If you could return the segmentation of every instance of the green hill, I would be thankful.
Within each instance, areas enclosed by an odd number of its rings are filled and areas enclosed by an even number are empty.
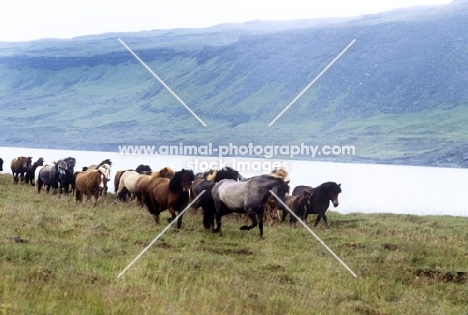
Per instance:
[[[215,143],[298,145],[302,142],[312,145],[355,145],[357,154],[352,157],[321,157],[326,160],[462,167],[468,166],[468,143],[466,122],[468,117],[468,5],[460,0],[447,5],[395,11],[356,18],[283,22],[268,22],[256,21],[239,25],[222,25],[205,29],[182,29],[133,33],[117,33],[81,37],[68,40],[43,40],[20,43],[0,43],[0,145],[9,146],[116,151],[118,145],[204,144]],[[162,78],[208,126],[204,127],[118,42],[120,37],[156,74]],[[272,127],[267,126],[354,38],[355,43]]]

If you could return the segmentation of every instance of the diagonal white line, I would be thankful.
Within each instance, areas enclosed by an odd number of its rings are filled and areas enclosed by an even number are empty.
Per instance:
[[[299,98],[322,76],[342,55],[355,43],[356,39],[353,39],[343,51],[329,63],[327,67],[319,73],[311,83],[304,89],[300,92],[298,96],[291,101],[283,110],[268,126],[272,126],[278,118],[279,119]]]
[[[164,87],[189,111],[202,125],[206,127],[207,125],[203,122],[199,116],[195,114],[189,106],[174,92],[173,91],[170,87],[166,85],[164,81],[158,76],[134,53],[131,48],[126,45],[120,38],[118,38],[119,42],[140,62]]]
[[[354,277],[358,277],[357,276],[339,257],[321,240],[304,222],[286,205],[272,190],[269,190],[272,195],[290,212],[290,215],[294,216],[298,222],[299,222],[318,240],[335,258],[351,273]]]
[[[119,278],[139,259],[162,235],[180,218],[192,205],[194,202],[198,200],[205,191],[204,189],[185,209],[177,215],[162,232],[146,247],[142,250],[140,254],[136,256],[134,260],[117,276]]]

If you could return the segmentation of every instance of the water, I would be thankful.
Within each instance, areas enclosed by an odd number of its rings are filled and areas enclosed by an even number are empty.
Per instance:
[[[344,214],[353,212],[372,213],[391,213],[404,214],[468,216],[467,187],[468,169],[363,164],[339,163],[308,161],[293,161],[279,160],[289,163],[290,168],[289,172],[291,181],[290,186],[303,185],[316,186],[327,181],[334,181],[341,184],[343,192],[340,196],[340,204],[338,208],[330,209]],[[207,160],[203,157],[172,156],[156,155],[122,155],[117,152],[102,152],[17,148],[0,147],[0,157],[4,159],[3,173],[10,173],[10,161],[15,157],[23,155],[33,157],[33,162],[42,156],[47,162],[70,156],[77,158],[76,170],[81,170],[82,166],[97,164],[101,161],[108,158],[112,160],[112,175],[118,170],[134,169],[141,164],[150,165],[153,170],[168,166],[176,170],[187,168],[188,163],[196,159]],[[261,174],[261,171],[239,171],[243,175],[247,177]],[[241,159],[245,161],[272,161],[267,159]],[[113,180],[109,186],[109,191],[113,191]],[[209,161],[218,161],[218,158],[210,158]]]

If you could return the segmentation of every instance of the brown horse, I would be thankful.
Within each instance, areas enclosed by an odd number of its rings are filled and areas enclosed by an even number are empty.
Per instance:
[[[14,158],[11,163],[11,168],[14,179],[14,184],[18,184],[18,176],[19,176],[22,183],[24,180],[25,174],[29,165],[31,165],[32,161],[32,157],[31,157],[19,156],[21,157]]]
[[[86,194],[88,202],[94,195],[95,199],[93,206],[96,206],[99,194],[105,186],[105,183],[110,180],[110,176],[111,168],[109,164],[104,164],[99,166],[97,170],[88,170],[79,172],[75,172],[74,176],[75,178],[75,182],[76,202],[81,202],[84,194]]]
[[[158,171],[154,172],[150,175],[142,174],[138,177],[135,183],[135,197],[139,205],[143,207],[145,204],[146,197],[148,192],[149,183],[153,180],[157,178],[165,178],[172,179],[175,174],[174,170],[169,167],[164,167]]]
[[[194,179],[194,171],[182,169],[181,171],[177,171],[172,179],[162,178],[154,178],[149,181],[148,192],[145,200],[149,211],[153,216],[156,223],[159,224],[160,220],[159,216],[160,212],[168,209],[172,217],[167,221],[171,222],[176,216],[176,212],[181,212],[189,204],[190,187]],[[178,218],[177,228],[181,228],[182,220],[182,216]]]
[[[277,199],[269,193],[267,198],[264,202],[264,220],[271,226],[275,222],[279,222],[280,218]],[[290,182],[289,175],[286,169],[282,168],[275,168],[269,175],[274,177],[278,177],[283,179],[283,180],[287,185]]]
[[[87,167],[87,170],[96,170],[101,166],[105,164],[107,164],[110,168],[112,165],[112,163],[110,159],[104,159],[100,164],[96,165],[91,165]],[[104,196],[107,194],[107,189],[108,189],[107,185],[107,181],[108,181],[110,180],[110,176],[109,179],[104,183],[104,188],[100,190],[99,195]]]

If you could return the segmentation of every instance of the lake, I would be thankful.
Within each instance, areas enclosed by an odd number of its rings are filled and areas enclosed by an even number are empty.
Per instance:
[[[340,207],[329,209],[343,214],[355,212],[370,213],[386,213],[428,215],[468,216],[467,187],[468,169],[404,166],[373,164],[360,164],[308,161],[275,160],[289,165],[290,183],[291,188],[300,185],[316,186],[327,181],[334,181],[341,184],[343,191],[340,195]],[[218,158],[160,155],[124,155],[117,152],[101,152],[21,148],[0,147],[0,157],[4,159],[3,173],[10,173],[10,163],[13,158],[21,155],[33,157],[33,162],[42,156],[46,162],[70,156],[77,158],[76,170],[81,170],[82,166],[97,164],[101,161],[108,158],[112,160],[112,175],[118,170],[134,169],[141,164],[150,165],[153,170],[168,166],[176,170],[185,168],[196,160],[200,161],[217,162]],[[273,160],[265,159],[254,159],[242,158],[242,160],[251,163],[271,163]],[[242,175],[249,177],[262,174],[262,170],[250,171],[243,171],[238,169]],[[239,162],[240,158],[224,159],[229,167],[234,162]],[[113,191],[113,181],[110,182],[109,191]]]

